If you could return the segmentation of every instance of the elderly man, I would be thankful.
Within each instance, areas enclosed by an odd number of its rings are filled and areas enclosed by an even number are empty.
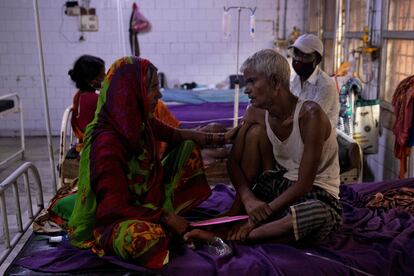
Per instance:
[[[323,239],[341,223],[341,208],[338,200],[339,182],[338,148],[335,129],[331,127],[329,119],[320,106],[312,101],[303,100],[292,94],[289,87],[290,68],[288,63],[284,57],[272,50],[263,50],[254,54],[245,61],[241,67],[246,85],[245,93],[249,96],[253,107],[265,110],[265,119],[263,124],[245,122],[239,131],[229,159],[228,168],[229,174],[238,196],[232,211],[243,210],[250,216],[247,223],[232,228],[226,235],[226,239],[238,241],[262,241],[285,242]],[[185,238],[210,238],[214,234],[199,230],[194,230],[186,234]],[[285,169],[280,171],[274,169],[274,160]]]
[[[290,46],[292,59],[292,67],[294,70],[290,80],[290,88],[292,93],[302,99],[311,100],[319,104],[327,115],[334,129],[337,124],[339,112],[339,98],[334,81],[322,70],[318,66],[322,59],[323,51],[323,45],[320,39],[316,36],[312,34],[305,34],[297,38],[294,44]],[[245,121],[263,124],[264,114],[264,110],[262,110],[250,105],[244,116]]]
[[[336,127],[338,119],[339,109],[339,102],[338,93],[334,81],[324,72],[318,66],[322,59],[323,53],[323,45],[321,40],[316,36],[312,34],[303,34],[290,46],[292,59],[292,66],[295,73],[292,74],[290,85],[292,93],[300,98],[314,101],[319,104],[328,116],[332,126]]]

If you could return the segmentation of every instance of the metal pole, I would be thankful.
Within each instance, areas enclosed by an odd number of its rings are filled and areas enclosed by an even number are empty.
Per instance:
[[[44,59],[41,34],[40,29],[40,24],[38,6],[38,0],[33,0],[34,12],[36,28],[37,44],[38,48],[39,62],[41,78],[42,88],[43,92],[44,104],[45,119],[47,135],[47,139],[49,154],[49,158],[51,167],[52,177],[52,189],[54,193],[56,193],[57,187],[55,167],[53,152],[53,148],[51,138],[51,134],[50,119],[48,101],[46,79],[45,74]]]
[[[239,101],[240,86],[239,73],[238,75],[239,69],[239,59],[240,37],[240,18],[242,9],[246,9],[250,10],[253,15],[257,7],[252,8],[250,7],[234,6],[230,6],[232,7],[224,7],[224,11],[228,11],[231,9],[237,9],[238,11],[238,18],[237,41],[237,48],[236,55],[237,53],[236,62],[236,79],[235,84],[234,105],[234,112],[233,123],[233,127],[235,127],[238,125]]]
[[[236,63],[236,78],[235,85],[234,104],[234,116],[233,127],[237,127],[238,123],[239,103],[240,84],[238,71],[239,69],[239,58],[240,38],[240,24],[241,8],[238,8],[238,20],[237,39],[237,47],[236,56],[237,54]]]

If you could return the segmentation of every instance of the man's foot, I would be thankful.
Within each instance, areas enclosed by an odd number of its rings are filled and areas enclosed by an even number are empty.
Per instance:
[[[194,229],[184,234],[183,238],[185,242],[196,241],[203,241],[207,242],[214,238],[217,235],[213,232],[199,229]]]

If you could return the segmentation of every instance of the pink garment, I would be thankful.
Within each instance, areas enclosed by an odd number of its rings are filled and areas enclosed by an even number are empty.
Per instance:
[[[95,113],[98,99],[99,95],[94,92],[82,92],[78,91],[77,94],[79,93],[79,101],[77,107],[74,103],[73,109],[74,111],[72,117],[72,127],[75,128],[74,124],[79,128],[81,132],[85,131],[87,125],[93,120]],[[82,137],[77,137],[80,138]]]

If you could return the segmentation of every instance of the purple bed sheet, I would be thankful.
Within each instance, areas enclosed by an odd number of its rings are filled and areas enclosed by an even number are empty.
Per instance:
[[[189,104],[169,105],[168,108],[181,123],[180,127],[185,128],[193,128],[199,126],[203,126],[213,122],[220,123],[228,127],[233,125],[234,103],[218,103],[208,102],[210,103],[194,104]],[[238,110],[239,117],[243,116],[244,112],[246,109],[248,102],[240,102],[239,105],[239,112]]]
[[[220,257],[209,254],[205,247],[195,250],[180,246],[172,247],[170,263],[161,270],[154,273],[165,275],[308,275],[414,275],[414,216],[404,211],[396,209],[386,210],[365,208],[365,204],[373,194],[394,188],[403,187],[414,187],[414,179],[408,179],[395,181],[342,185],[340,191],[344,222],[343,226],[326,240],[318,244],[311,244],[300,246],[295,246],[283,244],[260,244],[251,246],[235,244],[230,244],[233,250],[232,255]],[[49,272],[64,272],[88,269],[92,271],[108,262],[139,272],[152,272],[137,265],[124,262],[115,257],[98,258],[88,251],[71,248],[67,243],[62,243],[58,247],[17,260],[18,264],[36,271]],[[199,207],[208,210],[222,212],[229,208],[234,197],[234,192],[225,185],[217,185],[214,189],[211,197]]]

